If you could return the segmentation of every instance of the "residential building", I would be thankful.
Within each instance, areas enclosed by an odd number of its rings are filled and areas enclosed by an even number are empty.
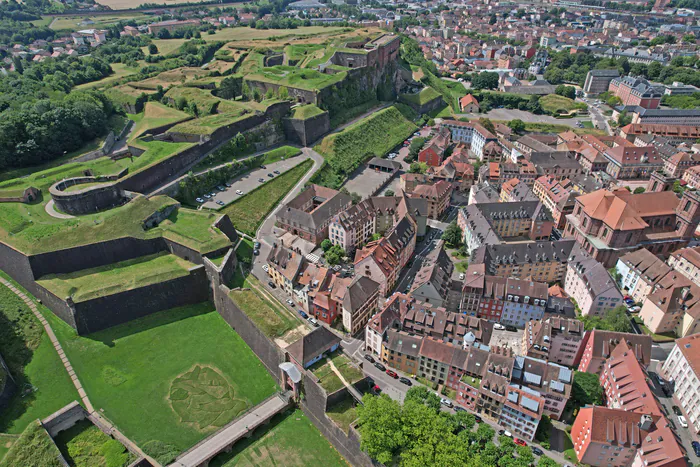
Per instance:
[[[460,108],[463,113],[477,113],[481,110],[478,101],[471,94],[467,94],[467,95],[459,99],[460,104]]]
[[[344,327],[352,336],[363,330],[369,321],[370,317],[377,313],[379,308],[379,284],[376,282],[364,276],[359,276],[354,279],[346,289],[342,303],[342,321]]]
[[[485,264],[485,272],[490,275],[523,279],[528,278],[532,280],[546,283],[560,281],[564,278],[566,271],[566,266],[569,261],[574,261],[582,252],[571,238],[557,241],[544,241],[529,243],[483,245],[473,252],[471,260],[472,264]]]
[[[673,382],[674,396],[686,417],[691,428],[696,434],[700,432],[700,334],[695,334],[677,340],[672,350],[663,365],[661,374],[668,380]]]
[[[560,180],[574,177],[583,173],[583,167],[576,158],[574,153],[566,151],[551,151],[547,152],[534,152],[525,157],[536,167],[537,172],[537,176],[548,175]]]
[[[671,271],[671,268],[655,255],[645,248],[640,249],[626,254],[619,258],[615,267],[617,272],[620,276],[620,286],[623,292],[631,296],[635,302],[642,303],[657,283]]]
[[[665,255],[687,245],[700,221],[700,196],[687,189],[680,200],[672,191],[653,192],[634,194],[624,189],[612,191],[603,189],[576,198],[574,213],[567,216],[566,237],[573,237],[593,258],[602,263],[606,268],[613,267],[621,256],[630,251],[636,250],[641,247],[649,249],[652,253]]]
[[[463,122],[455,120],[443,120],[441,127],[446,128],[450,131],[451,139],[453,143],[463,143],[471,145],[474,133],[474,123],[470,122]]]
[[[619,77],[619,72],[615,69],[606,70],[605,68],[600,70],[592,70],[588,72],[586,78],[583,89],[584,93],[586,97],[592,97],[608,91],[608,89],[612,80]]]
[[[625,77],[614,78],[610,83],[609,92],[615,95],[621,99],[622,105],[629,106],[638,106],[647,109],[657,109],[660,104],[663,91],[658,89],[650,84],[646,79],[638,77],[624,76]]]
[[[471,142],[471,150],[479,160],[484,161],[487,157],[487,145],[490,143],[498,144],[498,138],[477,122],[472,122],[473,130]]]
[[[487,182],[480,183],[472,185],[470,189],[468,205],[474,204],[491,203],[499,202],[500,197],[498,190]]]
[[[601,374],[604,363],[610,356],[612,352],[621,342],[625,342],[642,366],[646,368],[650,362],[651,356],[652,340],[651,336],[640,334],[624,333],[594,329],[585,333],[583,346],[583,350],[577,363],[578,367],[578,371],[596,374]]]
[[[700,188],[700,166],[694,166],[687,169],[683,174],[681,178],[686,183],[688,188],[695,189]]]
[[[438,167],[429,167],[427,174],[431,180],[443,180],[452,184],[453,189],[460,191],[466,191],[470,189],[474,181],[474,166],[470,163],[465,151],[460,151],[456,148],[451,156],[444,160],[442,164]],[[409,174],[401,174],[404,175],[411,175]]]
[[[318,185],[310,185],[278,211],[276,215],[276,226],[317,245],[323,240],[328,238],[328,226],[335,215],[348,209],[352,204],[351,197],[341,192]]]
[[[441,166],[445,152],[450,142],[450,131],[446,128],[441,128],[438,132],[426,145],[419,153],[418,157],[418,161],[434,167]]]
[[[273,283],[282,290],[284,290],[289,296],[293,296],[296,284],[304,263],[304,259],[301,254],[295,252],[275,243],[268,256],[267,261],[269,274]]]
[[[550,317],[543,320],[535,320],[525,323],[525,331],[523,335],[522,350],[523,355],[560,364],[566,366],[573,367],[580,349],[583,343],[584,331],[583,324],[580,320],[556,317]]]
[[[647,109],[635,106],[633,107],[624,108],[632,118],[632,124],[660,124],[679,125],[696,126],[700,125],[700,110],[692,109]]]
[[[639,315],[648,329],[655,334],[670,333],[679,337],[683,337],[700,332],[700,287],[683,277],[670,286],[662,289],[658,287],[645,299]]]
[[[591,316],[604,317],[607,312],[619,306],[624,305],[623,298],[614,280],[602,264],[592,258],[581,257],[568,263],[565,281],[565,290],[568,295],[575,300],[583,316]]]
[[[414,336],[391,329],[387,330],[387,339],[382,347],[381,354],[381,360],[393,368],[410,375],[418,375],[418,363],[420,359],[419,353],[422,345],[423,337]]]
[[[547,285],[546,283],[511,278],[507,278],[505,286],[505,298],[501,314],[500,321],[503,324],[512,325],[522,329],[528,321],[535,320],[539,320],[543,318],[548,298]]]
[[[700,154],[696,153],[690,153],[681,151],[666,159],[663,170],[666,175],[672,178],[681,178],[689,168],[700,165]]]
[[[543,175],[537,179],[533,187],[533,193],[551,213],[554,223],[555,228],[563,230],[566,223],[566,215],[571,214],[575,204],[574,200],[577,194],[573,193],[573,185],[569,179],[565,179],[559,180],[552,176]]]
[[[516,178],[514,178],[501,185],[500,201],[506,203],[524,201],[536,201],[537,199],[527,184]]]
[[[621,128],[619,132],[620,136],[630,141],[634,141],[635,137],[639,135],[655,135],[665,137],[671,144],[679,144],[684,142],[692,144],[700,138],[700,127],[680,124],[668,124],[638,123],[636,124],[629,124]]]
[[[450,205],[451,194],[453,190],[452,184],[444,180],[440,180],[433,184],[423,184],[416,186],[414,190],[407,195],[411,198],[425,199],[429,205],[427,210],[428,218],[435,219],[439,219],[440,217]]]
[[[538,392],[519,387],[511,384],[506,389],[507,395],[499,416],[498,423],[509,431],[516,437],[529,441],[533,441],[538,426],[543,414],[545,403],[545,399]]]
[[[461,291],[458,283],[453,284],[451,277],[454,270],[454,264],[445,251],[443,247],[443,242],[441,239],[438,244],[425,258],[421,266],[416,275],[411,287],[410,295],[420,301],[432,304],[438,307],[443,307],[450,311],[458,311],[461,297]]]
[[[684,248],[676,251],[671,254],[668,259],[668,265],[676,271],[677,271],[688,279],[697,286],[700,286],[700,247],[693,248]]]
[[[416,231],[415,222],[408,216],[404,216],[392,229],[387,236],[375,241],[370,242],[355,252],[354,266],[356,274],[366,276],[379,283],[381,296],[386,297],[396,284],[400,271],[406,264],[414,252],[416,241]]]

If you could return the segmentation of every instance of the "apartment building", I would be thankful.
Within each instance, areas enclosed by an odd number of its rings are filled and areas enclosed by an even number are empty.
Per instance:
[[[692,189],[696,189],[700,188],[700,166],[694,166],[687,169],[683,174],[681,178],[687,185],[687,187]]]
[[[645,325],[650,331],[657,334],[670,333],[679,337],[685,337],[700,332],[700,287],[683,277],[683,278],[667,288],[658,288],[647,297],[639,314]]]
[[[576,242],[570,239],[555,241],[544,241],[529,243],[483,245],[474,251],[472,255],[472,264],[485,264],[485,271],[488,275],[523,279],[530,278],[535,281],[546,283],[560,281],[565,277],[567,263],[574,260],[583,252],[576,246]]]
[[[621,278],[621,288],[624,293],[631,296],[635,302],[642,303],[652,291],[655,285],[671,271],[671,268],[659,258],[647,249],[642,248],[636,251],[628,253],[619,258],[615,268]]]
[[[650,364],[651,354],[652,340],[651,336],[600,330],[595,329],[585,333],[583,347],[579,361],[577,363],[578,367],[578,371],[599,374],[601,373],[605,361],[609,358],[613,351],[621,342],[625,342],[642,366],[646,368]]]
[[[623,298],[614,280],[602,264],[592,258],[580,258],[575,261],[568,262],[565,280],[565,291],[578,305],[582,315],[603,317],[609,311],[623,304]]]
[[[471,141],[471,150],[479,160],[483,161],[489,158],[485,155],[489,152],[486,151],[487,145],[490,143],[498,144],[498,138],[477,122],[473,122],[473,131]]]
[[[674,381],[674,396],[686,417],[691,428],[696,433],[700,433],[700,334],[695,334],[677,340],[671,352],[662,367],[662,374],[670,381]]]
[[[500,318],[501,324],[512,325],[522,329],[528,321],[533,320],[540,320],[544,315],[548,298],[547,284],[542,282],[534,282],[534,281],[510,278],[506,279],[504,294],[505,295]]]
[[[458,283],[453,284],[451,277],[454,270],[454,264],[445,251],[443,247],[443,241],[441,240],[435,249],[428,254],[425,258],[420,269],[419,269],[411,286],[410,295],[420,301],[432,304],[439,307],[443,307],[450,311],[458,311],[461,298],[461,291]]]
[[[663,91],[651,85],[646,79],[640,77],[624,76],[623,77],[615,78],[610,82],[609,92],[619,97],[622,101],[622,105],[629,106],[638,106],[647,109],[657,109],[660,104]]]
[[[504,203],[526,201],[536,201],[537,199],[527,184],[516,178],[514,178],[501,185],[500,201]]]
[[[350,284],[343,297],[342,306],[342,320],[345,330],[353,336],[365,328],[371,317],[378,312],[379,306],[379,283],[363,276],[355,278]]]
[[[606,172],[615,179],[648,179],[654,171],[662,170],[664,167],[664,160],[653,145],[640,147],[636,146],[624,146],[620,145],[607,149],[603,154],[609,163],[606,168]]]
[[[700,129],[696,126],[677,124],[673,125],[667,124],[630,124],[620,128],[620,136],[632,142],[637,135],[652,135],[661,136],[668,139],[670,143],[676,144],[685,143],[694,143],[700,136]]]
[[[301,254],[286,248],[276,242],[268,255],[267,262],[269,268],[268,273],[273,283],[282,290],[284,290],[289,296],[293,295],[295,286],[305,260]]]
[[[668,266],[669,266],[684,276],[697,286],[700,286],[700,247],[696,247],[694,248],[684,248],[676,251],[671,254],[668,259]]]
[[[419,153],[418,157],[418,161],[426,164],[429,166],[436,167],[441,165],[443,161],[445,152],[450,142],[450,131],[446,128],[441,128],[438,132],[426,145]]]
[[[511,384],[506,389],[507,394],[499,416],[498,423],[509,431],[516,437],[529,441],[533,440],[544,411],[545,401],[541,394],[536,391],[530,390],[526,387],[521,387]]]
[[[675,193],[667,191],[633,194],[624,189],[610,191],[602,189],[576,198],[574,213],[567,216],[566,237],[573,237],[582,248],[607,268],[613,267],[619,258],[628,252],[636,250],[641,247],[649,249],[652,253],[665,255],[687,245],[700,221],[700,196],[688,190],[684,192],[683,197],[679,200]]]
[[[444,180],[440,180],[434,183],[417,185],[412,192],[408,193],[408,197],[415,199],[424,199],[427,203],[427,217],[433,219],[439,219],[440,217],[450,205],[451,196],[453,189],[453,185],[449,182]]]
[[[470,189],[468,205],[499,202],[500,198],[498,190],[488,182],[473,184]]]
[[[566,215],[573,213],[573,209],[575,204],[574,199],[576,195],[573,191],[573,185],[568,178],[559,180],[552,176],[545,175],[536,179],[533,188],[533,193],[548,210],[552,216],[555,228],[560,229],[564,229],[566,222]]]
[[[608,89],[612,80],[619,77],[619,72],[615,69],[603,69],[599,70],[592,70],[588,72],[586,78],[583,89],[584,93],[586,97],[592,97],[608,91]]]
[[[550,317],[543,320],[534,320],[526,323],[522,343],[522,353],[527,356],[571,367],[575,364],[578,353],[584,341],[584,332],[583,323],[575,319],[556,317]]]

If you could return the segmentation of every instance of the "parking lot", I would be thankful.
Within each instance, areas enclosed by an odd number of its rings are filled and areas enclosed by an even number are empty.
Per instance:
[[[391,177],[390,173],[376,171],[364,165],[363,165],[361,169],[356,170],[347,181],[344,186],[351,193],[356,193],[365,199],[373,195],[375,191]]]
[[[257,168],[230,181],[231,187],[226,188],[223,192],[216,190],[213,191],[214,197],[205,201],[202,206],[207,208],[216,209],[221,206],[215,202],[220,201],[225,205],[246,194],[261,185],[260,178],[264,179],[266,182],[278,176],[274,171],[277,170],[281,174],[289,170],[305,160],[308,157],[302,154],[288,159],[268,164],[265,169],[261,168]],[[243,191],[243,195],[236,195],[237,190]],[[272,173],[275,177],[269,177],[268,173]]]

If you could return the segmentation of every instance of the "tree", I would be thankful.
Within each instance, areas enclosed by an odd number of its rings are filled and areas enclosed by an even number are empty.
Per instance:
[[[574,87],[572,86],[558,85],[555,90],[555,94],[565,97],[566,97],[573,100],[576,96],[576,92]]]
[[[693,44],[696,42],[696,38],[694,34],[687,34],[682,37],[682,42],[686,43]]]
[[[288,88],[284,86],[281,86],[279,89],[279,98],[285,100],[289,98],[289,95]]]
[[[590,373],[575,371],[573,381],[570,401],[575,408],[579,408],[588,405],[601,405],[603,401],[603,390],[600,384],[598,375]]]
[[[645,188],[643,187],[637,187],[634,191],[633,193],[636,194],[644,193],[645,192]]]
[[[525,131],[525,124],[522,120],[518,119],[513,119],[508,122],[507,126],[517,133],[519,133]]]
[[[150,55],[155,55],[159,53],[157,46],[155,44],[151,43],[150,45],[149,43],[148,50]]]
[[[441,238],[450,246],[456,248],[460,246],[462,242],[462,232],[460,228],[454,220],[452,223],[450,223],[443,233]]]
[[[407,391],[404,402],[413,401],[422,404],[424,404],[438,413],[440,409],[440,398],[433,392],[424,386],[413,386]]]
[[[337,245],[333,245],[324,253],[326,261],[331,265],[336,265],[340,263],[345,255],[345,252],[341,246]]]
[[[498,73],[494,72],[486,72],[484,71],[474,75],[471,82],[472,88],[477,89],[495,89],[498,87],[499,77]]]
[[[412,164],[411,162],[409,169],[409,173],[417,173],[422,174],[426,173],[426,172],[428,168],[427,164],[423,162],[413,162]]]
[[[479,123],[487,130],[492,133],[495,133],[495,127],[491,120],[485,117],[481,117],[480,119],[479,117]]]
[[[387,191],[386,189],[385,195],[389,197],[395,196],[395,192],[393,190],[389,189]]]
[[[494,25],[497,21],[497,16],[494,14],[492,14],[489,19],[489,23],[490,25]]]
[[[361,438],[361,448],[368,453],[371,457],[384,464],[390,464],[395,454],[405,442],[402,426],[401,407],[398,402],[391,399],[384,394],[378,397],[367,394],[363,398],[363,405],[359,405],[357,409],[361,424],[360,428]]]
[[[332,246],[332,244],[330,240],[328,239],[324,239],[321,243],[321,247],[324,252],[327,252]]]
[[[480,443],[484,444],[492,440],[495,434],[495,430],[485,423],[480,423],[475,434],[475,440]]]

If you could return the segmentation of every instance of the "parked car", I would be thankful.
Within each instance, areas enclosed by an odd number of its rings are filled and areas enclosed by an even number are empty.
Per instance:
[[[451,408],[453,407],[453,403],[448,399],[444,398],[441,398],[440,403],[445,406],[449,408]]]
[[[274,171],[273,172],[273,173],[279,175],[280,173],[280,171],[276,170]]]
[[[266,169],[266,166],[265,165],[261,165],[260,168],[265,169]]]
[[[505,430],[502,435],[508,437],[512,438],[513,437],[511,432],[507,430]]]
[[[269,287],[275,289],[276,287],[275,283],[271,281],[269,281],[268,284]]]
[[[372,392],[377,395],[381,393],[381,388],[377,385],[375,384],[372,388]]]
[[[680,409],[675,405],[672,406],[672,411],[677,415],[682,415],[682,413]]]
[[[387,375],[395,379],[399,379],[399,377],[397,373],[395,371],[387,369],[386,372]]]
[[[255,249],[259,249],[261,247],[261,243],[259,241],[255,241],[254,243],[254,247]]]
[[[532,447],[532,451],[534,455],[541,456],[545,453],[540,449],[536,447]]]
[[[314,318],[313,317],[309,317],[308,320],[314,327],[319,327],[319,325],[318,321]]]
[[[218,190],[223,192],[224,190],[225,192],[225,187],[221,185],[217,186],[217,188]]]
[[[506,331],[513,332],[517,332],[518,330],[515,326],[511,325],[506,325],[505,328]]]
[[[696,456],[700,457],[700,442],[696,441],[692,441],[691,444]]]
[[[203,197],[208,200],[209,199],[210,199],[213,197],[209,194],[204,194]]]
[[[265,182],[265,179],[261,178],[260,179],[259,177],[258,182],[263,183]]]
[[[500,429],[498,432],[498,433],[500,436],[504,435],[505,431],[504,429]]]
[[[495,323],[493,327],[498,330],[504,330],[506,329],[504,325],[502,325],[499,323]]]
[[[684,428],[688,428],[688,424],[686,418],[682,415],[680,415],[677,417],[680,425]]]
[[[218,205],[223,206],[226,204],[223,201],[219,200],[217,200],[216,203]]]
[[[467,410],[460,406],[456,405],[454,407],[455,412],[467,412]]]
[[[228,182],[227,181],[224,185],[229,188],[232,187],[232,184]]]
[[[460,273],[459,278],[460,280],[464,280],[465,279],[465,275],[464,273]]]
[[[205,202],[205,200],[199,197],[194,200],[198,203],[200,203],[200,204]]]
[[[408,386],[412,386],[412,384],[411,380],[405,377],[400,377],[399,380],[402,383]]]
[[[386,371],[386,367],[381,363],[379,362],[375,362],[374,364],[375,368],[379,369],[381,371]]]
[[[307,319],[308,317],[308,316],[303,310],[299,309],[298,312],[300,316],[304,319]]]
[[[258,256],[260,253],[259,249],[254,249],[253,254],[256,256]]]
[[[267,176],[271,178],[275,177],[274,176],[272,173],[268,173]]]
[[[262,269],[266,272],[270,271],[269,270],[269,266],[266,264],[265,263],[262,267]]]
[[[476,423],[482,423],[483,421],[483,420],[480,416],[476,415],[474,415],[474,416]]]
[[[364,357],[368,362],[373,363],[375,362],[374,358],[370,355],[369,354],[365,354]]]
[[[239,190],[236,190],[236,194],[239,195],[243,195],[243,191]]]
[[[514,441],[515,444],[521,446],[527,446],[527,443],[523,440],[519,438],[515,438]]]
[[[287,299],[286,302],[288,305],[293,306],[294,306],[294,302],[290,299]]]

